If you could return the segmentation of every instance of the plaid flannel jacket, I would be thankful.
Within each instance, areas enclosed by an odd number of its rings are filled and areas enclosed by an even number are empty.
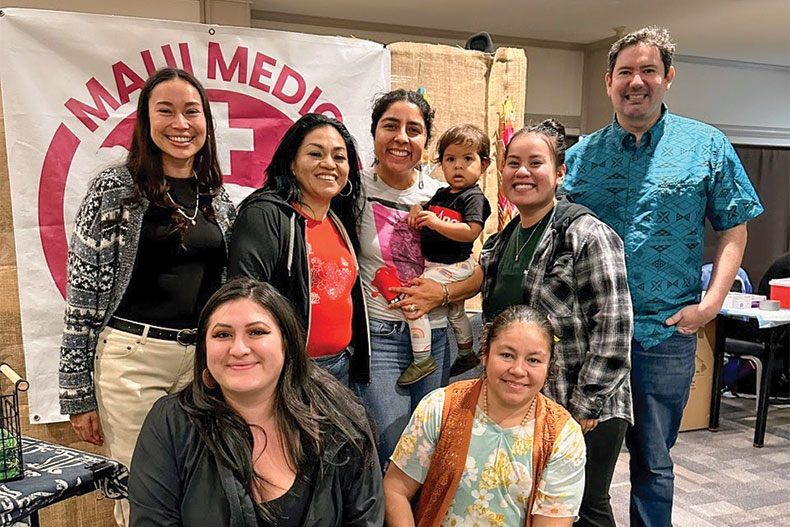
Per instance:
[[[562,195],[557,203],[554,221],[546,230],[536,249],[531,265],[523,279],[523,303],[547,312],[560,340],[555,347],[555,368],[546,383],[543,392],[569,410],[574,417],[606,419],[617,417],[633,422],[629,375],[630,369],[630,348],[633,329],[633,312],[627,281],[623,244],[619,236],[585,207],[570,202]],[[482,291],[484,315],[489,312],[487,299],[495,284],[499,260],[507,240],[520,221],[517,217],[499,233],[488,238],[479,259],[484,275]]]

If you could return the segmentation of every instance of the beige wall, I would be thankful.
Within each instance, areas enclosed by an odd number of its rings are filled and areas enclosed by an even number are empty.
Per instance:
[[[611,102],[606,93],[605,87],[604,76],[607,69],[607,58],[610,42],[603,42],[596,46],[591,46],[585,53],[582,91],[583,95],[581,129],[582,133],[590,133],[611,122],[613,113]]]
[[[581,119],[582,97],[582,68],[584,61],[584,53],[581,46],[564,46],[560,48],[549,48],[509,41],[494,41],[495,48],[504,46],[524,49],[529,65],[526,82],[528,87],[525,103],[526,118],[533,120],[549,115],[557,117],[569,124],[569,132],[576,133]],[[251,22],[252,26],[258,28],[302,32],[326,35],[349,36],[380,42],[386,44],[404,41],[443,44],[454,46],[463,46],[468,35],[462,34],[455,38],[405,32],[406,28],[399,32],[382,31],[373,24],[368,31],[362,23],[356,28],[335,27],[323,25],[298,23],[268,20],[253,18]]]
[[[720,128],[735,143],[741,143],[786,146],[790,145],[790,68],[680,56],[675,59],[676,77],[665,100],[673,112],[698,119]]]
[[[33,0],[15,1],[3,2],[3,7],[18,7],[128,16],[169,20],[210,23],[224,25],[250,27],[250,0],[109,0],[105,1],[95,0]]]
[[[4,7],[20,7],[42,9],[128,16],[196,22],[200,22],[202,9],[200,0],[110,0],[106,1],[94,0],[31,0],[13,1],[4,3]]]
[[[679,56],[676,61],[678,77],[666,100],[674,112],[710,123],[722,129],[734,142],[775,145],[790,145],[790,70],[786,68]],[[529,38],[494,41],[494,45],[524,48],[529,63],[525,106],[526,120],[535,121],[552,115],[564,122],[569,133],[589,133],[609,123],[614,113],[605,90],[606,53],[614,38],[584,46],[558,42],[531,43]],[[387,43],[402,41],[437,43],[462,46],[467,35],[463,32],[387,25],[386,20],[372,25],[341,20],[325,20],[305,14],[308,23],[294,22],[295,16],[253,10],[252,27],[332,35],[352,36]]]

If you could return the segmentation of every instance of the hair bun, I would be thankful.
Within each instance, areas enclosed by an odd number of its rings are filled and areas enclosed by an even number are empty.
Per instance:
[[[563,124],[553,119],[549,118],[541,122],[539,126],[545,128],[553,130],[560,135],[564,137],[566,136],[565,128]]]

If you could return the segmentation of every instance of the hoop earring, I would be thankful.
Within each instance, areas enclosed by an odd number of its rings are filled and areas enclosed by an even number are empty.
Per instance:
[[[208,368],[204,368],[201,375],[201,379],[204,385],[207,389],[212,390],[217,387],[217,383],[211,374]]]
[[[347,197],[351,195],[353,191],[353,185],[351,181],[347,179],[347,185],[341,191],[338,195],[343,197]],[[348,192],[344,195],[343,190],[347,190],[345,189],[348,188]]]

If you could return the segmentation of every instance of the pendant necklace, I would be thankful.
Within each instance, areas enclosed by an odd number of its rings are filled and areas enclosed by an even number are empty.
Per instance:
[[[514,261],[518,263],[520,255],[529,243],[535,234],[538,230],[543,221],[543,218],[539,223],[535,225],[524,243],[516,253]],[[520,233],[522,229],[519,225],[516,236],[516,247],[518,247],[520,242]]]
[[[182,216],[190,222],[192,226],[196,226],[196,218],[199,211],[199,199],[196,192],[196,197],[195,209],[191,216],[184,212],[184,208],[174,200],[169,191],[167,189],[166,194],[169,199],[176,207],[176,211]],[[197,178],[196,174],[193,171],[193,176],[196,180]]]
[[[527,239],[521,247],[516,254],[515,262],[518,262],[518,257],[521,256],[521,252],[526,248],[532,238],[540,229],[540,227],[548,217],[550,222],[554,218],[554,214],[557,210],[557,207],[555,207],[551,210],[551,214],[547,214],[541,218],[537,224],[533,226],[532,231]],[[519,225],[516,234],[516,246],[517,248],[521,238],[521,225]]]
[[[483,410],[487,417],[493,421],[488,412],[488,391],[487,386],[488,382],[485,379],[483,386]],[[533,398],[528,410],[522,421],[519,426],[524,427],[528,421],[529,417],[532,413],[535,408],[538,395],[536,394]]]

